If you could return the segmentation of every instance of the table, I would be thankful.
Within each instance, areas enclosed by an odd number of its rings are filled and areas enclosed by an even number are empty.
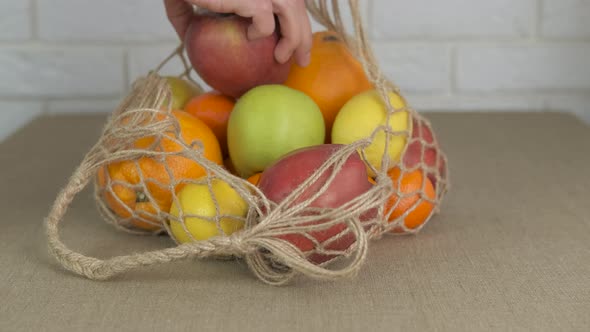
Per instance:
[[[548,113],[437,113],[428,115],[450,160],[452,187],[440,213],[417,236],[387,237],[371,244],[368,259],[356,279],[330,282],[299,279],[289,286],[275,287],[260,283],[242,263],[211,260],[181,262],[135,271],[108,281],[91,281],[65,271],[47,254],[43,221],[59,190],[98,136],[107,115],[48,115],[38,118],[0,145],[0,209],[2,213],[0,239],[0,331],[56,331],[73,330],[96,331],[210,331],[464,331],[485,330],[590,331],[590,128],[568,115]],[[63,223],[62,237],[69,246],[85,254],[103,258],[173,246],[168,237],[139,237],[120,232],[100,219],[89,188],[76,198]]]

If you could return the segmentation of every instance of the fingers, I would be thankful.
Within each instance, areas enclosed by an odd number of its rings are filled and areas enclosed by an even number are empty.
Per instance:
[[[168,19],[178,35],[180,39],[183,39],[187,29],[193,12],[190,4],[183,0],[164,0],[164,3]]]
[[[180,7],[179,3],[183,2],[190,7],[189,3],[214,12],[225,13],[234,13],[240,16],[252,18],[252,24],[248,29],[248,39],[257,39],[271,35],[275,30],[275,24],[274,13],[278,16],[281,27],[282,37],[275,50],[275,58],[280,63],[284,63],[294,56],[298,64],[303,67],[309,65],[312,42],[312,35],[310,19],[307,12],[304,0],[165,0],[171,13],[176,13],[171,9],[177,9],[179,13],[183,10],[174,7]],[[188,24],[188,18],[182,13],[173,25],[179,34],[183,34],[186,29],[184,25]]]
[[[300,17],[301,17],[303,21],[301,27],[300,25],[302,35],[300,43],[295,52],[296,60],[301,67],[305,67],[309,64],[311,57],[311,53],[313,38],[310,18],[307,13],[307,10],[305,6],[304,1],[302,1],[303,5],[300,9],[301,11]]]
[[[187,2],[195,5],[199,7],[207,9],[214,12],[221,13],[230,13],[235,12],[238,10],[242,10],[242,11],[246,8],[249,1],[231,0],[184,0]]]
[[[309,62],[312,40],[310,21],[306,9],[304,0],[273,0],[273,8],[280,20],[282,37],[275,50],[275,57],[279,63],[285,63],[294,55],[298,64],[303,67],[307,66]]]
[[[275,22],[272,3],[266,0],[261,1],[257,1],[258,4],[255,12],[252,17],[253,23],[248,30],[248,39],[255,39],[265,37],[271,35],[275,30]]]
[[[189,0],[185,0],[190,3],[217,13],[234,13],[240,16],[245,17],[252,18],[252,24],[248,30],[248,39],[255,39],[265,37],[271,35],[275,29],[275,24],[272,4],[270,0]]]

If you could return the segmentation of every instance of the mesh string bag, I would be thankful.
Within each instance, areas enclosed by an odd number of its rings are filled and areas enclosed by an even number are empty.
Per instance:
[[[397,131],[386,125],[376,128],[370,136],[345,145],[340,145],[295,188],[279,201],[270,200],[258,186],[228,171],[220,160],[219,147],[207,139],[207,128],[197,128],[178,111],[173,110],[171,89],[167,80],[159,74],[160,69],[173,58],[180,58],[185,70],[178,76],[189,79],[194,72],[184,54],[182,44],[156,68],[134,82],[131,90],[109,117],[96,144],[90,149],[57,197],[46,219],[46,229],[49,251],[65,269],[93,280],[106,280],[134,269],[181,260],[210,257],[243,260],[258,279],[270,285],[284,285],[298,275],[319,280],[333,280],[358,275],[367,256],[370,243],[386,235],[418,233],[426,224],[408,225],[406,218],[423,203],[431,205],[426,221],[438,212],[449,187],[447,159],[439,144],[429,121],[409,106],[396,109],[388,97],[393,92],[401,96],[400,90],[382,74],[373,55],[360,18],[358,0],[348,0],[354,28],[351,34],[347,33],[342,20],[340,1],[315,0],[306,2],[310,15],[328,30],[338,33],[351,53],[357,58],[387,109],[387,119],[399,112],[408,112],[408,129]],[[93,258],[69,249],[59,238],[59,225],[76,195],[89,185],[94,185],[94,197],[101,216],[119,230],[136,235],[169,235],[175,245],[163,249],[104,259]],[[376,179],[369,189],[334,207],[317,206],[316,202],[339,180],[340,172],[349,164],[366,157],[365,151],[379,135],[385,138],[384,157],[392,137],[403,136],[406,142],[399,161],[382,158],[381,168],[370,167]],[[188,191],[215,213],[206,213],[202,210],[189,208],[183,202]],[[404,175],[419,175],[423,180],[411,191],[404,187]],[[195,235],[195,227],[212,236],[201,238]],[[392,181],[390,169],[395,166],[398,172],[396,180]],[[221,193],[232,198],[230,204],[220,199]],[[408,205],[398,214],[397,206]],[[426,186],[433,183],[430,196]]]

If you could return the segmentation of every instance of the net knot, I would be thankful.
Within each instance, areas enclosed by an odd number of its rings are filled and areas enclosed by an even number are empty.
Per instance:
[[[228,236],[217,236],[205,241],[199,241],[185,244],[185,249],[195,256],[231,256],[242,257],[256,250],[256,247],[246,240],[241,231]]]
[[[237,232],[225,238],[227,239],[227,246],[230,251],[233,251],[233,255],[242,256],[257,249],[246,240],[241,232]]]

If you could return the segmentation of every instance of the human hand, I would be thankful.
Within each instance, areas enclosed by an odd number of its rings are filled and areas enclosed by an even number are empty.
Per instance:
[[[304,0],[164,0],[168,18],[180,38],[183,39],[193,14],[192,4],[211,11],[221,13],[234,13],[240,16],[251,18],[253,23],[248,29],[248,38],[252,40],[271,35],[275,29],[274,13],[278,16],[281,28],[281,39],[275,49],[275,58],[280,63],[286,63],[293,55],[299,65],[303,67],[309,65],[312,42],[311,26]]]

